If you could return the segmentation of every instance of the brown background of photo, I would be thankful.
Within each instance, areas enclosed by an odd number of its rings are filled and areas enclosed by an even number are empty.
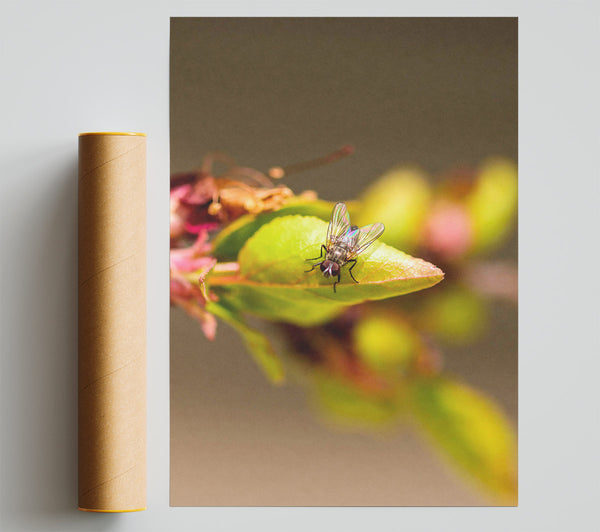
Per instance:
[[[517,18],[374,19],[269,19],[177,18],[171,20],[171,171],[183,171],[198,167],[206,153],[224,151],[243,165],[263,170],[316,157],[349,142],[356,153],[340,162],[290,177],[285,183],[297,192],[312,188],[327,200],[351,199],[386,170],[401,163],[415,163],[434,175],[459,165],[477,165],[490,156],[501,155],[517,161]],[[219,324],[216,342],[207,342],[196,323],[175,307],[171,313],[171,504],[176,506],[449,505],[493,505],[444,464],[412,431],[399,429],[392,437],[336,431],[315,416],[303,387],[289,383],[278,389],[268,383],[246,353],[238,336],[225,324]],[[517,427],[517,310],[508,304],[492,308],[492,328],[484,340],[466,349],[444,349],[446,369],[498,401]],[[497,256],[517,260],[516,234]]]

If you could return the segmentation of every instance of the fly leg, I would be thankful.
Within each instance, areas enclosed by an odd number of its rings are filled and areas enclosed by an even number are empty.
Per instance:
[[[322,263],[323,262],[319,262],[312,265],[311,269],[303,271],[306,273],[312,272],[316,267],[321,265]],[[310,259],[311,260],[316,260],[314,259]],[[306,259],[306,260],[310,260],[308,259]]]
[[[333,290],[335,294],[336,292],[336,285],[340,282],[341,278],[341,272],[339,272],[337,278],[338,276],[338,280],[333,284]]]
[[[327,252],[327,249],[325,245],[323,244],[322,243],[319,256],[314,258],[305,259],[306,261],[310,261],[319,259],[323,257],[323,253],[324,251]]]
[[[327,252],[327,248],[323,243],[321,246],[321,252],[319,257],[312,258],[308,259],[304,259],[307,261],[317,260],[322,258],[323,256],[324,251]],[[319,262],[312,265],[311,269],[304,272],[307,273],[312,271],[323,262]]]
[[[348,261],[353,263],[349,270],[348,270],[351,277],[355,283],[359,283],[354,277],[352,273],[352,269],[353,269],[357,262],[357,259],[353,259]]]

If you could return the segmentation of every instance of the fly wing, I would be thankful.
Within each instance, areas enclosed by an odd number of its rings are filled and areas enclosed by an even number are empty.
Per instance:
[[[349,234],[349,238],[351,237],[356,239],[356,242],[350,252],[351,257],[355,257],[366,250],[371,244],[381,236],[385,228],[383,223],[374,223],[357,229]],[[354,234],[358,235],[355,237]]]
[[[347,233],[350,226],[350,218],[345,204],[341,202],[334,206],[328,228],[327,235],[327,246],[334,244]]]

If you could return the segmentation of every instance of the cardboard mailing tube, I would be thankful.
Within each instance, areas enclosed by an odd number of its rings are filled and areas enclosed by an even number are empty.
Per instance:
[[[146,506],[146,189],[146,135],[139,133],[84,133],[79,136],[79,409],[79,474],[78,505],[80,510],[100,512],[122,512],[143,510]]]

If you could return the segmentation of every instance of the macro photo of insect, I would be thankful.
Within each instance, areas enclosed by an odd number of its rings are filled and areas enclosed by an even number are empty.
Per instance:
[[[334,293],[336,284],[341,281],[341,269],[346,264],[351,264],[348,272],[354,282],[359,283],[352,274],[352,269],[356,264],[358,255],[362,253],[376,240],[380,237],[384,230],[384,225],[380,223],[371,224],[361,228],[351,224],[347,208],[344,203],[337,203],[334,207],[327,231],[326,244],[321,245],[321,254],[318,258],[306,260],[318,260],[324,256],[324,260],[313,265],[310,273],[317,265],[325,277],[337,277],[337,281],[333,285]]]
[[[170,198],[171,504],[177,506],[512,506],[517,504],[517,174],[517,19],[175,19],[171,27],[171,155]]]

